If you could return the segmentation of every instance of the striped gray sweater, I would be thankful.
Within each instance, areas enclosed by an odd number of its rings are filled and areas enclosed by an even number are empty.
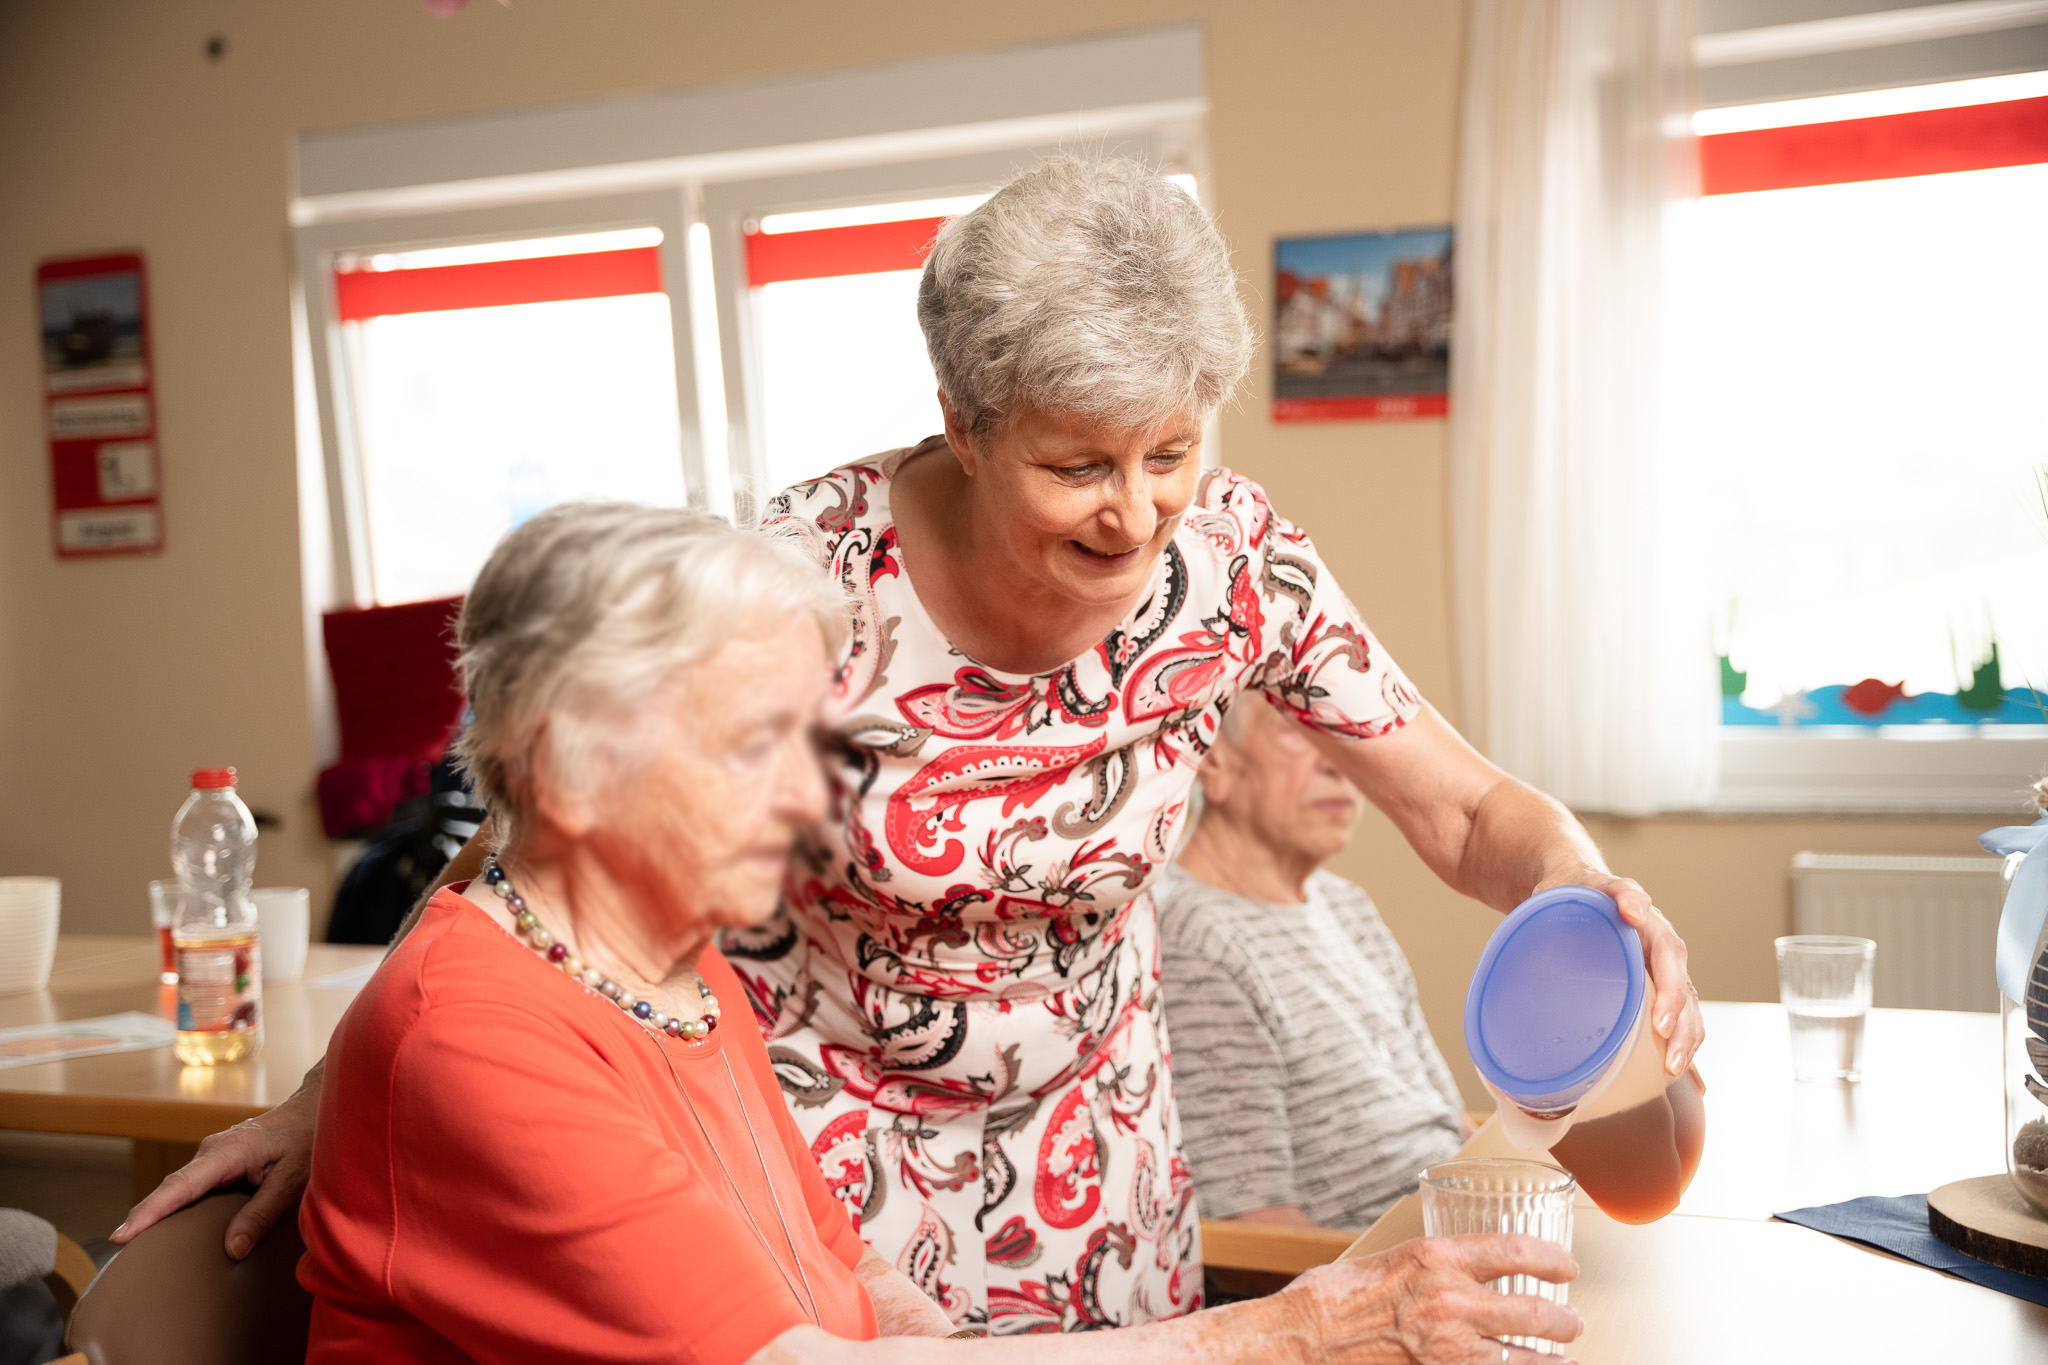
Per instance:
[[[1422,1167],[1451,1156],[1461,1144],[1460,1100],[1454,1081],[1423,1020],[1409,964],[1363,889],[1326,871],[1314,873],[1299,906],[1259,902],[1207,885],[1174,865],[1156,888],[1173,1080],[1188,1158],[1202,1216],[1225,1217],[1260,1207],[1294,1203],[1320,1224],[1362,1229],[1415,1185]]]

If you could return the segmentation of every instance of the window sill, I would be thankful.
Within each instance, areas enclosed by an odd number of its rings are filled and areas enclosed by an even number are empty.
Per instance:
[[[1705,809],[1717,813],[1890,813],[2024,815],[2031,810],[2028,788],[2048,767],[2048,725],[1987,727],[1905,726],[1875,728],[1813,727],[1791,732],[1725,726],[1722,733],[1720,790]]]

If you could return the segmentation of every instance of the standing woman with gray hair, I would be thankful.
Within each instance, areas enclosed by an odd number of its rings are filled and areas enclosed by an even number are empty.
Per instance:
[[[1299,723],[1451,886],[1504,910],[1541,887],[1578,882],[1610,892],[1644,936],[1670,1071],[1682,1072],[1703,1034],[1682,943],[1639,885],[1614,876],[1566,809],[1486,763],[1427,705],[1373,639],[1307,538],[1241,476],[1201,467],[1202,427],[1247,372],[1253,341],[1225,244],[1198,203],[1133,162],[1057,157],[943,228],[925,269],[918,310],[940,386],[944,435],[840,468],[772,499],[763,530],[796,543],[855,600],[856,618],[828,703],[836,750],[822,829],[798,849],[775,917],[724,938],[804,1140],[866,1241],[959,1322],[1001,1334],[1127,1326],[1187,1312],[1201,1302],[1198,1226],[1172,1095],[1152,886],[1185,820],[1196,769],[1235,697],[1254,688]],[[297,1194],[317,1073],[287,1107],[215,1140],[132,1214],[124,1238],[216,1183],[246,1176],[265,1186],[227,1236],[244,1250]]]
[[[1503,910],[1544,886],[1581,881],[1613,893],[1648,944],[1671,1070],[1681,1072],[1702,1034],[1679,940],[1639,886],[1613,876],[1569,812],[1485,762],[1424,702],[1372,637],[1310,543],[1247,479],[1201,466],[1202,425],[1245,376],[1253,344],[1224,241],[1196,201],[1135,162],[1058,158],[1019,178],[941,230],[920,283],[919,314],[940,388],[945,434],[795,486],[770,502],[764,529],[802,544],[859,606],[836,686],[837,781],[822,839],[800,849],[778,918],[724,942],[756,1009],[800,1127],[869,1244],[911,1275],[956,1320],[1002,1333],[1108,1327],[1186,1312],[1200,1303],[1198,1227],[1172,1092],[1151,887],[1176,846],[1197,768],[1234,698],[1255,689],[1302,725],[1450,884]]]

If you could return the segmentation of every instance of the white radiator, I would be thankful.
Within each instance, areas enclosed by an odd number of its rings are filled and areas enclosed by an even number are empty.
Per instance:
[[[1995,857],[1925,857],[1799,853],[1793,859],[1793,933],[1857,935],[1875,940],[1874,1004],[1880,1007],[1986,1011],[1998,1009],[1993,963],[1997,921],[2003,900],[2002,860]]]

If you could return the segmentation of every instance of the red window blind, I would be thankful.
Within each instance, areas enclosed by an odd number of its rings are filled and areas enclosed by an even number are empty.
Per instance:
[[[661,292],[663,287],[657,247],[649,247],[387,271],[360,270],[335,273],[338,316],[343,321],[355,321],[378,316],[559,301]]]
[[[464,702],[454,664],[453,627],[463,599],[458,597],[383,607],[337,610],[323,615],[323,635],[334,683],[343,757],[370,757],[393,754],[440,755],[462,713]]]
[[[904,220],[774,234],[754,233],[745,237],[748,281],[752,288],[778,282],[922,268],[938,229],[947,220],[941,217]]]
[[[1960,172],[2048,162],[2048,96],[1803,125],[1714,134],[1699,139],[1703,194],[1718,195]]]

